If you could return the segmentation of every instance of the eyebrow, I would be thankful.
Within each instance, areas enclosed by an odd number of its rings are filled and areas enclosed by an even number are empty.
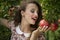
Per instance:
[[[36,10],[35,8],[32,8],[32,10]],[[38,8],[37,10],[38,11]]]

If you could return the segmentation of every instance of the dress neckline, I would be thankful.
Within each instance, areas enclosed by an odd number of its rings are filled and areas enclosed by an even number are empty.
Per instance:
[[[28,33],[22,32],[19,26],[19,24],[16,28],[17,35],[18,34],[24,34],[25,37],[30,37],[31,33]]]

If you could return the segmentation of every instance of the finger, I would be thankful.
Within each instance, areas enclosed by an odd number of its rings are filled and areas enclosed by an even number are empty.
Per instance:
[[[39,27],[38,30],[39,28],[39,32],[44,32],[45,25],[44,27]]]
[[[42,30],[43,32],[46,26],[43,26]]]
[[[38,27],[38,31],[41,32],[42,32],[42,27]]]
[[[50,26],[46,31],[45,29],[45,32],[49,31],[51,28]]]
[[[39,26],[38,29],[39,30],[43,29]]]
[[[45,26],[44,30],[45,32],[48,28],[48,26]]]
[[[39,32],[45,32],[46,29],[47,31],[48,26],[44,26],[42,27],[38,27]]]

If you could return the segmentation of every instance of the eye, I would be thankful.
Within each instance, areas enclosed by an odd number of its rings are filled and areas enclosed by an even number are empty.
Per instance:
[[[31,13],[34,13],[34,10],[31,10]]]

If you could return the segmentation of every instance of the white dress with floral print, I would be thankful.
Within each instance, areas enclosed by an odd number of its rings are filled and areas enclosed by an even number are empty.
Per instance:
[[[27,40],[27,39],[30,35],[30,33],[25,33],[20,30],[19,26],[15,27],[14,24],[13,20],[11,23],[10,21],[10,26],[9,24],[11,31],[12,35],[11,36],[11,40]],[[45,37],[42,33],[38,38],[37,40],[45,40]]]

